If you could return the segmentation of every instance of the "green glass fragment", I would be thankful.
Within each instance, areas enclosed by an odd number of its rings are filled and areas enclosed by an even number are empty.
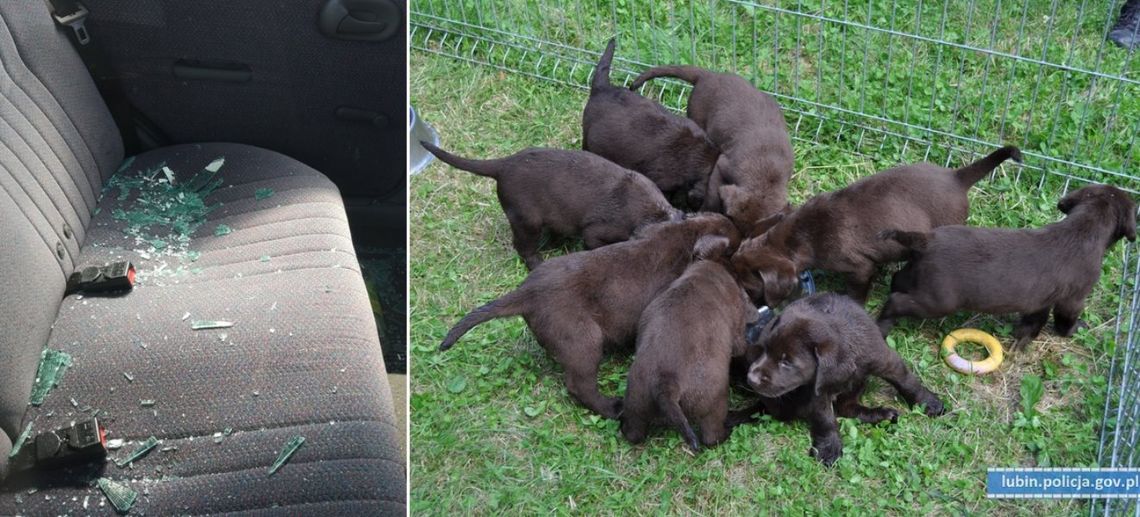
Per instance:
[[[123,374],[122,374],[127,381],[133,383],[134,377],[133,375],[127,372],[123,372]]]
[[[187,258],[192,262],[196,261],[200,258],[201,254],[201,252],[197,251],[190,251],[188,252],[187,253]]]
[[[263,255],[260,257],[260,261],[263,262],[269,262],[271,258],[269,255]]]
[[[274,190],[269,188],[260,188],[255,191],[255,200],[263,200],[273,196],[274,194]]]
[[[223,236],[232,233],[233,230],[227,225],[223,224],[219,224],[216,228],[214,232],[215,236]]]
[[[268,474],[272,475],[278,471],[283,465],[287,463],[294,454],[302,445],[305,441],[305,437],[297,435],[292,437],[286,444],[277,458],[269,468]]]
[[[133,163],[135,159],[135,156],[130,156],[125,159],[117,170],[116,172],[119,173],[126,171]]]
[[[45,349],[42,354],[33,386],[31,397],[31,405],[40,406],[50,390],[58,385],[63,375],[73,362],[70,355],[62,351],[51,349]]]
[[[25,429],[18,437],[8,455],[9,458],[14,458],[19,452],[21,448],[30,436],[33,424],[33,422],[29,422]]]
[[[114,481],[107,478],[101,478],[97,480],[97,485],[118,512],[124,513],[128,513],[135,503],[138,497],[138,493],[125,484]]]
[[[222,184],[222,180],[216,176],[223,160],[219,159],[188,181],[176,181],[176,173],[163,163],[147,171],[128,172],[122,169],[107,182],[107,190],[112,192],[118,188],[120,206],[112,211],[113,219],[124,222],[124,233],[150,245],[159,251],[170,252],[171,248],[179,247],[172,252],[183,251],[191,236],[206,219],[206,215],[218,205],[207,205],[206,198],[211,192]]]
[[[151,436],[125,458],[118,460],[115,462],[118,467],[123,468],[146,455],[159,444],[159,440],[155,436]]]
[[[217,172],[224,165],[225,161],[224,157],[219,157],[206,166],[205,170],[212,172]]]
[[[192,330],[203,330],[210,329],[229,328],[234,326],[234,322],[224,321],[194,320],[191,325]]]

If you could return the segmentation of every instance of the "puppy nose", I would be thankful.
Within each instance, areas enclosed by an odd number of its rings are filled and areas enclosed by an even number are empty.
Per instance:
[[[765,385],[768,381],[768,376],[762,374],[758,371],[751,371],[748,375],[748,380],[750,385],[756,386],[760,386]]]

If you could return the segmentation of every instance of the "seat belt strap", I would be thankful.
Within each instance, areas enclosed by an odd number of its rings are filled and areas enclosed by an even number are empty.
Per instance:
[[[57,24],[68,29],[69,38],[92,77],[100,94],[106,103],[117,126],[127,153],[132,153],[141,151],[134,121],[134,111],[127,99],[121,85],[116,78],[105,55],[92,40],[92,35],[87,26],[88,11],[78,0],[46,0],[50,8],[53,18]]]

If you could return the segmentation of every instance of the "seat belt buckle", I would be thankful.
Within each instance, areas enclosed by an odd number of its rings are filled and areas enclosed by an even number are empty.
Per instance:
[[[136,273],[134,266],[128,261],[119,261],[101,266],[88,266],[71,274],[68,279],[65,294],[72,294],[77,292],[94,293],[101,293],[123,291],[128,291],[132,289]]]
[[[85,26],[85,20],[88,15],[88,11],[82,4],[76,3],[78,10],[73,13],[63,15],[59,15],[53,12],[53,17],[58,24],[71,28],[76,38],[80,45],[87,45],[90,41],[90,37]]]
[[[70,465],[103,461],[107,454],[106,441],[106,431],[95,417],[90,419],[72,423],[65,427],[41,433],[31,438],[20,447],[12,462],[16,470],[49,469]]]

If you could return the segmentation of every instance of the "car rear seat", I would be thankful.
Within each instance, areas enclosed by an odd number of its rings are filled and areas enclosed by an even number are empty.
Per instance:
[[[233,512],[298,514],[404,513],[405,472],[380,345],[338,189],[320,173],[284,155],[246,145],[215,143],[159,148],[127,160],[121,175],[160,170],[163,164],[182,181],[221,157],[225,161],[218,173],[225,183],[206,199],[216,207],[192,235],[184,253],[164,254],[126,234],[121,209],[130,207],[138,193],[120,199],[121,190],[104,188],[123,162],[122,145],[112,119],[66,35],[54,25],[42,1],[0,2],[0,273],[0,480],[5,475],[13,442],[30,422],[36,432],[59,427],[96,411],[112,437],[127,441],[109,457],[123,458],[150,435],[162,444],[131,466],[120,468],[110,461],[33,477],[13,473],[0,483],[0,514],[104,514],[113,511],[94,482],[102,476],[124,483],[141,494],[131,513],[158,515]],[[139,285],[125,297],[64,296],[66,277],[80,266],[130,259],[139,271]],[[29,397],[41,353],[46,346],[72,355],[73,364],[40,406],[30,406]],[[267,470],[287,441],[298,434],[307,440],[286,465],[270,477]],[[193,320],[234,321],[231,329],[191,330]]]

